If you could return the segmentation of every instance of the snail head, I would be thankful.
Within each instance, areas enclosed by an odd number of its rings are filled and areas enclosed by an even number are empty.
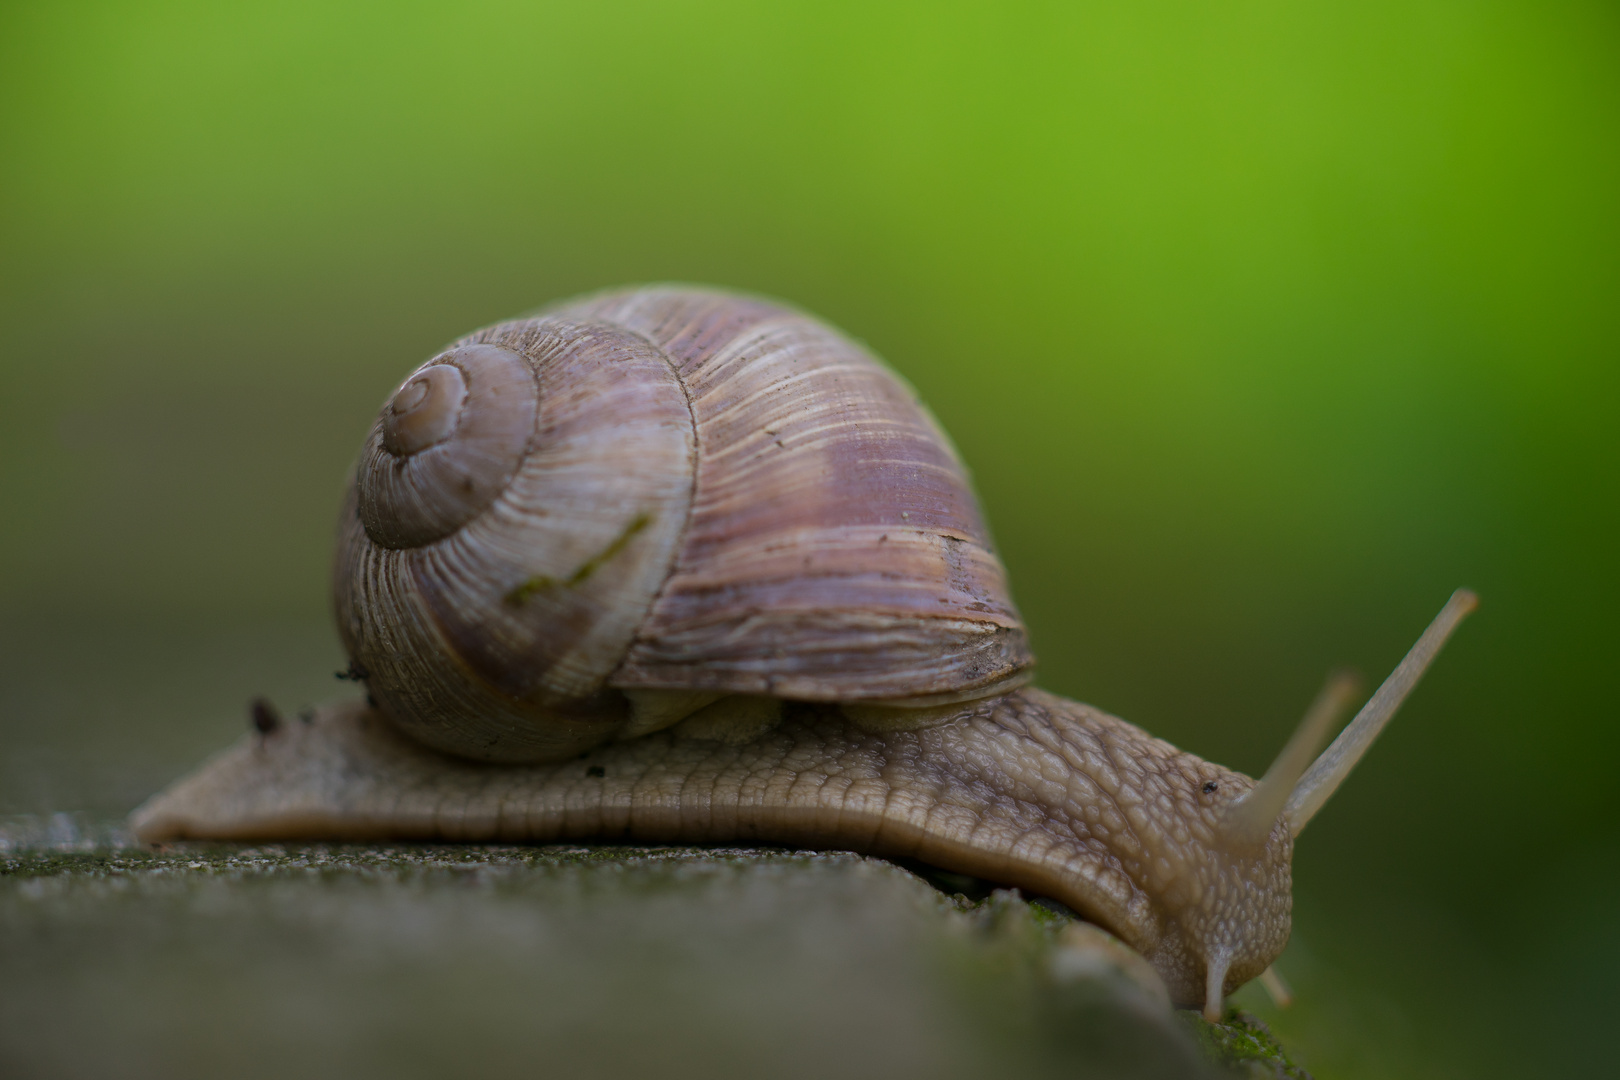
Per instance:
[[[1164,882],[1155,889],[1175,929],[1163,935],[1153,960],[1160,973],[1169,973],[1172,995],[1184,1003],[1203,999],[1206,1018],[1218,1019],[1224,993],[1263,973],[1287,942],[1291,918],[1291,861],[1294,839],[1342,782],[1390,720],[1458,624],[1477,607],[1477,596],[1466,589],[1456,591],[1398,666],[1326,750],[1316,753],[1357,694],[1358,679],[1347,671],[1332,674],[1276,760],[1257,783],[1207,764],[1203,767],[1223,774],[1204,781],[1202,791],[1212,799],[1192,828],[1211,827],[1213,843],[1184,844],[1166,830],[1159,852]]]

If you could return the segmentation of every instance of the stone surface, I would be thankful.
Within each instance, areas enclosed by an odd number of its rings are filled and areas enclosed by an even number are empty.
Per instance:
[[[1295,1076],[1247,1027],[1212,1026],[1171,1010],[1131,958],[1053,905],[967,879],[848,854],[760,849],[307,845],[181,845],[153,850],[133,846],[116,827],[91,827],[60,814],[0,826],[0,1054],[10,1076],[581,1076],[861,1076],[1188,1077],[1238,1075]]]

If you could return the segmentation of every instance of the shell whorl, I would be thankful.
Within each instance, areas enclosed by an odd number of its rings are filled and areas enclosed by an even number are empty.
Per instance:
[[[451,534],[487,508],[508,485],[534,435],[539,395],[535,374],[526,360],[512,351],[486,344],[451,350],[417,371],[391,396],[362,454],[357,483],[360,516],[372,541],[389,548],[415,548]]]
[[[866,351],[812,318],[768,302],[705,290],[651,288],[592,296],[472,334],[413,372],[385,406],[363,451],[341,532],[335,584],[340,632],[382,709],[428,746],[487,760],[554,760],[630,730],[626,693],[740,694],[811,700],[919,705],[970,698],[1017,685],[1032,664],[1023,632],[962,467],[948,441],[905,385]]]
[[[603,692],[606,679],[620,662],[664,581],[686,522],[692,486],[693,429],[684,394],[663,355],[639,337],[610,327],[555,318],[503,324],[425,364],[423,373],[454,363],[468,384],[458,422],[444,438],[414,455],[397,458],[384,444],[396,400],[420,384],[421,373],[407,380],[376,422],[355,480],[356,513],[344,515],[335,579],[340,632],[381,707],[418,739],[441,750],[492,760],[535,760],[566,755],[606,739],[626,717],[623,699]],[[375,525],[369,509],[402,507],[407,522],[451,520],[442,505],[464,515],[450,530]],[[473,407],[493,401],[500,422],[482,425]],[[482,368],[460,361],[468,355],[504,358]],[[411,481],[439,484],[438,490],[408,489]]]
[[[961,700],[1015,685],[1034,661],[961,461],[946,436],[906,384],[864,348],[816,320],[769,301],[697,289],[667,287],[617,291],[572,302],[558,309],[571,317],[603,319],[642,334],[669,355],[691,402],[700,445],[691,522],[673,573],[614,682],[621,686],[709,688],[808,700],[877,701]]]

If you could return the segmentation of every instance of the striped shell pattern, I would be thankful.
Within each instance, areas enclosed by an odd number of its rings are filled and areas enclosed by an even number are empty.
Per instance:
[[[965,473],[948,440],[907,386],[862,347],[818,321],[774,302],[701,289],[657,287],[594,295],[472,333],[417,369],[386,403],[363,448],[341,520],[334,588],[339,630],[353,666],[384,713],[421,743],[465,757],[506,762],[558,760],[610,739],[631,737],[748,703],[769,709],[784,700],[835,702],[911,715],[1004,691],[1027,679],[1033,658]]]

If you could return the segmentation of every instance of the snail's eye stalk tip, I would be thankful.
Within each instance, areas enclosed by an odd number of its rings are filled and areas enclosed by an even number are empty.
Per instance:
[[[1402,704],[1459,623],[1479,606],[1478,596],[1469,589],[1459,588],[1387,679],[1346,728],[1298,780],[1281,811],[1296,837],[1342,782]]]

